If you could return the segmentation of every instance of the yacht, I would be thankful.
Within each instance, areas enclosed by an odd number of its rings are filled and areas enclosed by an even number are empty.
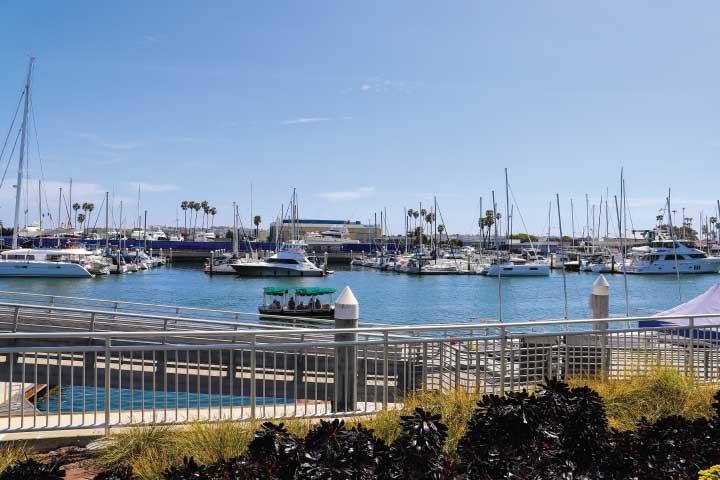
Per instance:
[[[269,276],[286,277],[290,276],[313,277],[325,276],[326,273],[333,273],[320,268],[311,262],[305,255],[305,243],[301,240],[292,240],[282,244],[280,251],[270,257],[263,259],[234,263],[232,266],[238,276]]]
[[[90,257],[95,257],[94,253],[83,249],[26,248],[7,250],[0,254],[0,277],[92,277],[93,275],[84,264],[85,261],[91,261]]]
[[[689,246],[680,241],[672,239],[668,233],[660,230],[645,232],[648,244],[640,247],[633,247],[625,264],[625,272],[629,274],[674,274],[678,272],[682,274],[717,273],[720,271],[720,258],[710,257],[703,251]]]
[[[492,259],[491,264],[483,268],[479,273],[490,277],[529,276],[549,276],[550,272],[550,265],[546,263],[541,263],[527,262],[523,259],[519,257],[508,257],[500,256]]]
[[[360,240],[349,239],[347,229],[340,230],[334,229],[330,229],[322,232],[310,232],[304,235],[303,239],[305,243],[309,248],[320,247],[341,247],[344,245],[355,244],[359,244]]]

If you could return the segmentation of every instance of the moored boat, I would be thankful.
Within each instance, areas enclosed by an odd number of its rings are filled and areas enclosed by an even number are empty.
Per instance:
[[[315,287],[300,287],[296,288],[286,287],[265,287],[263,291],[263,304],[258,307],[259,314],[263,315],[322,318],[334,318],[334,302],[332,297],[336,292],[335,288]]]

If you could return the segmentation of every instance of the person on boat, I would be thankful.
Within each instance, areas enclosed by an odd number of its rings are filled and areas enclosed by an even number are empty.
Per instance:
[[[301,300],[299,305],[298,308],[300,310],[306,309],[305,308],[305,306],[303,301]]]
[[[275,310],[281,310],[281,306],[280,302],[276,299],[275,299],[272,304],[272,308]]]
[[[295,298],[291,298],[288,303],[288,309],[293,310],[297,309],[296,308],[296,305],[294,299]]]
[[[319,298],[316,297],[314,304],[314,309],[319,310],[322,308],[321,302],[320,302]]]

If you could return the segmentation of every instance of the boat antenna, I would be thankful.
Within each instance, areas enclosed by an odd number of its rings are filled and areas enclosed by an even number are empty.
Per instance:
[[[24,109],[21,130],[21,141],[19,153],[19,159],[17,180],[16,189],[16,202],[14,216],[14,224],[12,242],[12,248],[16,249],[18,245],[19,222],[20,206],[22,195],[22,187],[26,139],[27,135],[28,112],[29,108],[30,94],[33,66],[35,58],[31,57],[29,62],[28,73],[25,88]]]
[[[501,323],[503,321],[502,302],[502,289],[501,278],[500,257],[498,237],[498,221],[496,213],[497,209],[497,205],[495,201],[495,193],[493,189],[492,193],[494,225],[494,231],[496,254],[496,259],[498,270],[497,278],[498,280],[498,319]]]
[[[560,242],[560,246],[561,258],[564,258],[564,245],[561,214],[559,198],[559,194],[556,193],[557,209],[559,224]],[[567,289],[566,272],[565,268],[562,268],[563,285],[564,301],[564,319],[568,320],[568,302]]]
[[[669,223],[673,245],[673,252],[675,260],[675,266],[678,289],[679,300],[682,304],[682,293],[680,273],[678,265],[677,250],[677,246],[675,232],[673,226],[671,210],[671,191],[672,190],[668,189],[667,203]]]

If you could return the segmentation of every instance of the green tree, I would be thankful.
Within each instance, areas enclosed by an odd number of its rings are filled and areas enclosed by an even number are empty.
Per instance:
[[[77,221],[80,225],[82,230],[83,223],[84,223],[86,219],[86,215],[83,213],[81,213],[77,215]]]
[[[79,203],[74,203],[72,206],[73,211],[74,209],[75,215],[76,217],[77,215],[78,210],[80,210],[81,206]],[[72,228],[72,224],[70,227]]]
[[[211,207],[209,211],[210,214],[212,218],[212,221],[211,228],[214,228],[214,219],[217,212],[217,211],[216,207]]]
[[[187,237],[187,211],[189,207],[190,203],[189,201],[185,200],[183,200],[180,205],[180,208],[183,210],[184,214],[184,232]]]
[[[259,235],[259,224],[260,226],[262,220],[260,215],[255,215],[253,219],[253,224],[255,225],[256,229],[256,237],[254,238],[258,239]]]

